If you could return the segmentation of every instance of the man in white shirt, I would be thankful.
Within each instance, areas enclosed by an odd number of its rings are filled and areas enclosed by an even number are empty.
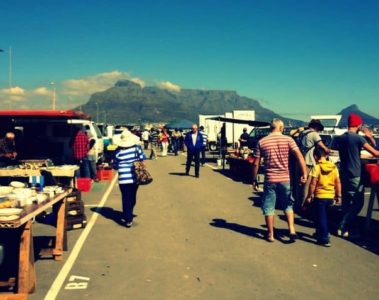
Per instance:
[[[149,132],[145,127],[145,129],[142,133],[142,139],[144,144],[144,148],[145,150],[148,149],[149,141]]]
[[[186,171],[186,175],[189,175],[189,172],[191,165],[193,159],[195,163],[195,177],[199,178],[200,157],[200,153],[203,147],[203,136],[198,132],[198,128],[196,124],[192,124],[192,131],[186,134],[184,142],[187,148],[187,154]]]

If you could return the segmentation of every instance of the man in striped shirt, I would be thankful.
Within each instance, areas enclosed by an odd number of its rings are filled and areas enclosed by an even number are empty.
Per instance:
[[[276,200],[277,196],[282,205],[287,218],[290,240],[294,241],[297,237],[294,226],[293,199],[291,194],[289,168],[289,158],[290,154],[294,155],[300,167],[302,175],[300,179],[303,184],[306,182],[307,174],[305,162],[301,152],[296,143],[291,137],[283,135],[284,125],[280,119],[274,119],[271,123],[271,133],[259,141],[256,151],[253,169],[253,183],[255,181],[262,157],[264,161],[265,176],[264,191],[262,202],[262,209],[268,230],[267,241],[274,242],[274,216]]]
[[[203,138],[203,146],[201,152],[201,164],[203,167],[206,161],[206,149],[208,141],[208,135],[205,133],[204,128],[205,127],[201,126],[199,127],[200,131],[199,131]]]

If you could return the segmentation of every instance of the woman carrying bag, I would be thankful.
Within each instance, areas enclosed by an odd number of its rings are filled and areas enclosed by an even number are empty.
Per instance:
[[[136,180],[134,162],[147,160],[140,144],[140,139],[129,131],[128,129],[124,129],[121,135],[120,140],[116,142],[118,147],[115,152],[114,159],[114,166],[118,171],[118,177],[119,185],[122,196],[122,201],[123,217],[126,227],[131,227],[133,223],[133,210],[135,206],[138,187]]]

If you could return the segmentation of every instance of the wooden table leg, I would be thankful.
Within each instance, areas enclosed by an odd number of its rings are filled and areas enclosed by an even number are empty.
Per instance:
[[[63,260],[63,252],[66,247],[67,238],[66,225],[66,199],[63,199],[58,210],[57,219],[56,232],[56,236],[55,247],[53,250],[53,255],[55,260],[59,261]]]
[[[370,229],[370,222],[371,220],[373,207],[376,194],[378,187],[374,186],[372,186],[371,189],[368,206],[367,212],[366,219],[365,229],[368,230]]]
[[[18,293],[25,294],[34,292],[36,283],[36,278],[34,264],[34,250],[33,246],[32,225],[32,221],[30,220],[26,223],[21,235],[20,242],[19,268],[18,279]]]

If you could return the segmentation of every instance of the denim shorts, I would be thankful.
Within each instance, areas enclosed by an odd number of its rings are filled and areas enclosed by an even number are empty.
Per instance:
[[[264,182],[264,191],[262,205],[261,207],[264,215],[267,216],[274,215],[275,211],[276,203],[277,198],[278,200],[278,204],[280,204],[280,208],[286,213],[293,212],[293,208],[294,200],[292,197],[290,183],[288,182],[272,183]]]

